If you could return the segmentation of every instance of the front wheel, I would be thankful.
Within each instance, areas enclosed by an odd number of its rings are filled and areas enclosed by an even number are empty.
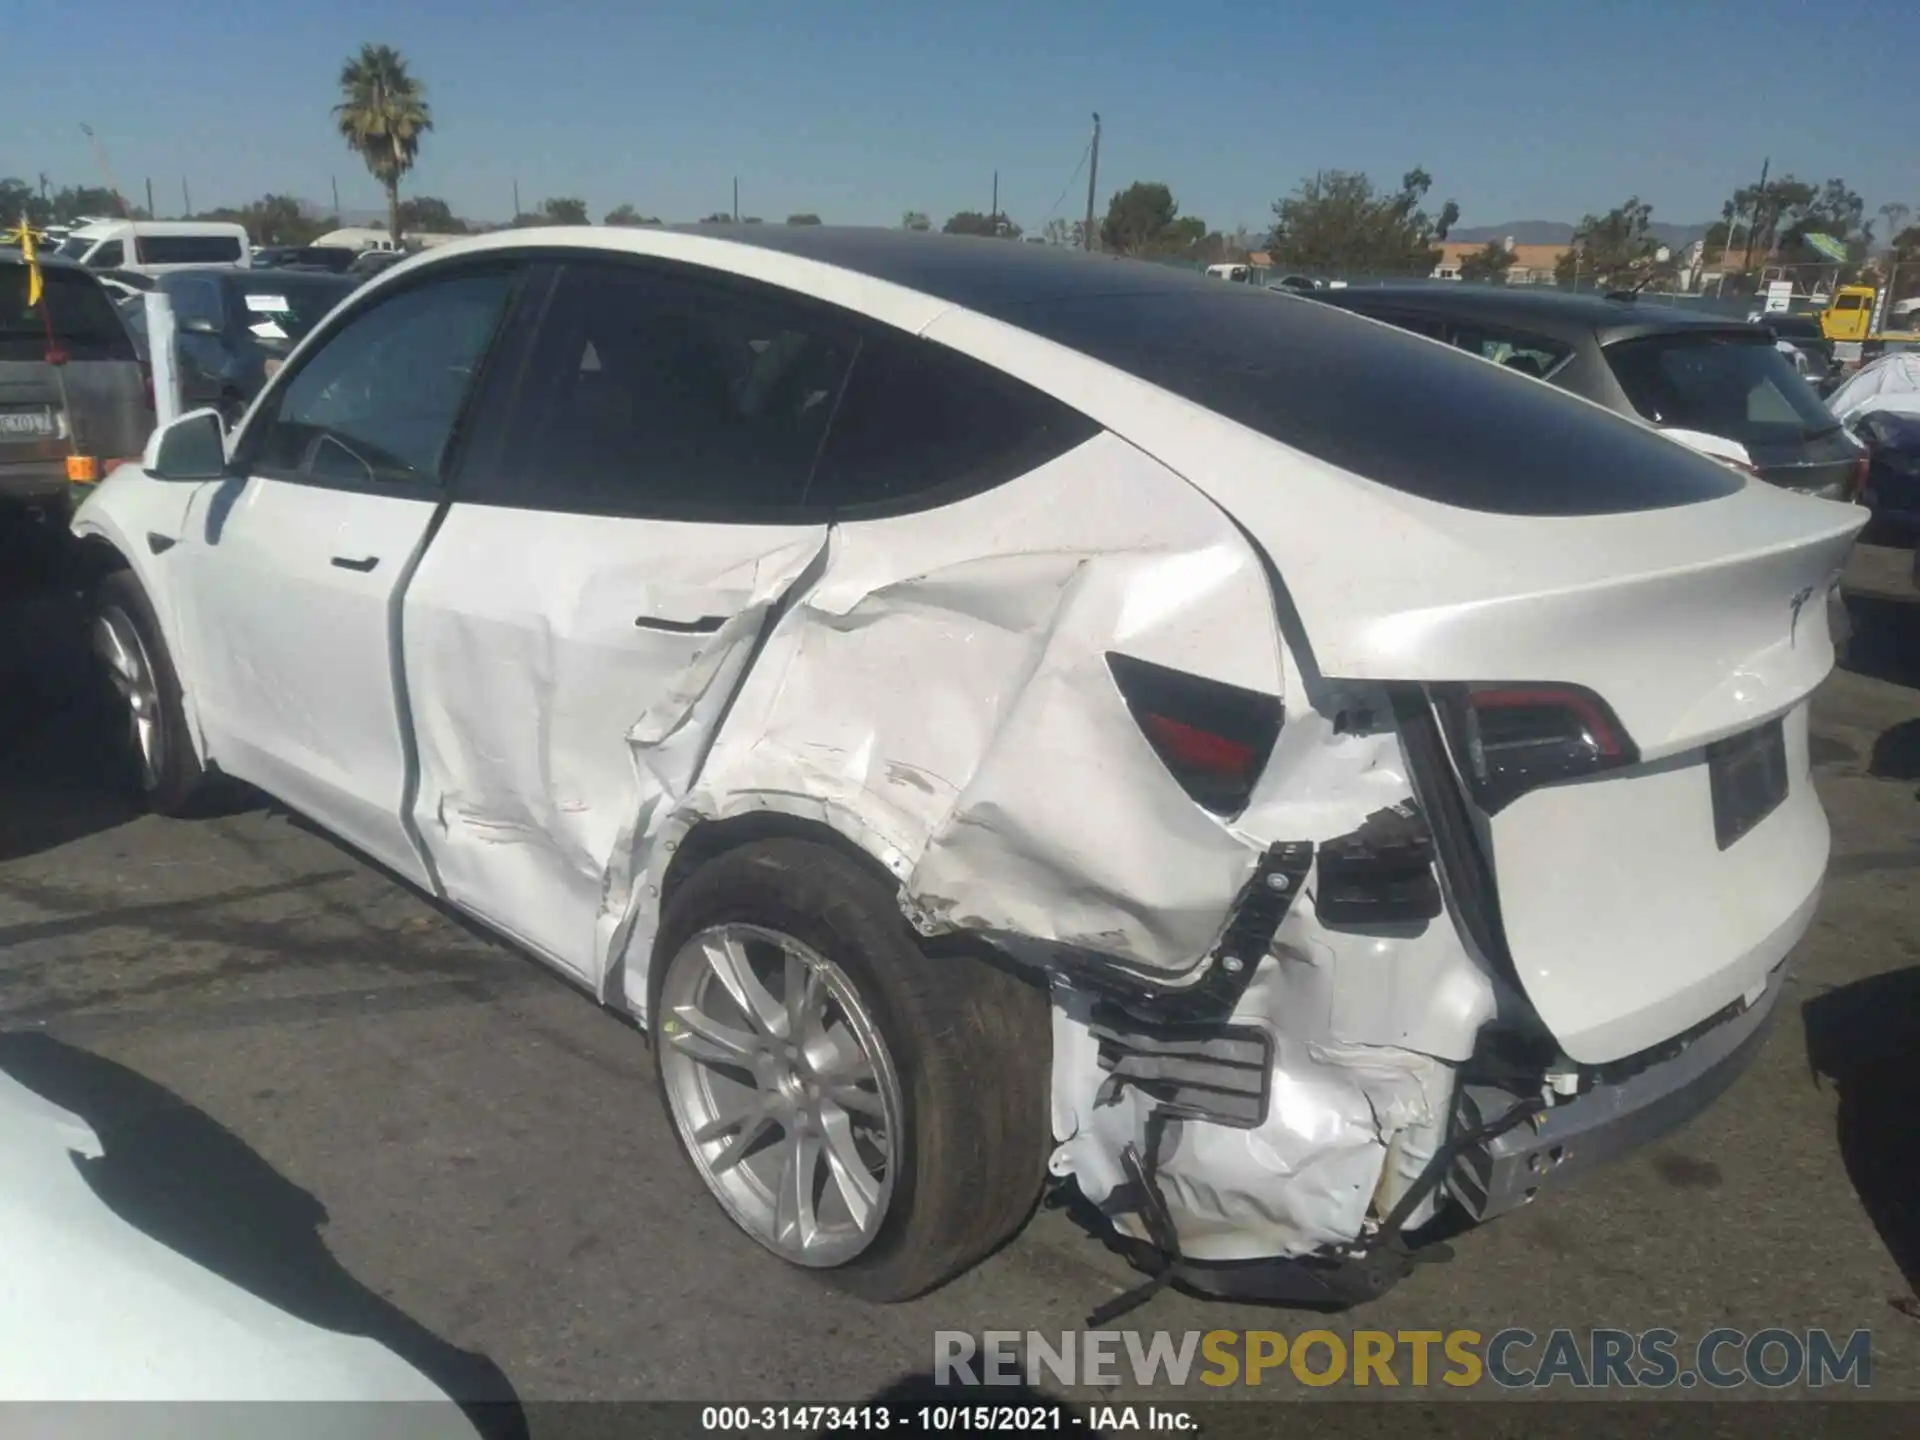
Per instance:
[[[662,924],[650,988],[657,1078],[682,1147],[706,1186],[737,1225],[767,1250],[871,1300],[910,1299],[972,1265],[1021,1226],[1039,1195],[1049,1142],[1050,1020],[1045,991],[980,953],[929,954],[921,948],[886,884],[851,857],[825,845],[785,839],[747,845],[707,863],[673,895]]]
[[[95,599],[93,626],[94,648],[118,697],[124,719],[122,759],[128,763],[149,808],[162,815],[183,816],[195,813],[209,791],[209,776],[194,750],[186,725],[179,681],[148,597],[132,573],[120,570],[101,580]]]

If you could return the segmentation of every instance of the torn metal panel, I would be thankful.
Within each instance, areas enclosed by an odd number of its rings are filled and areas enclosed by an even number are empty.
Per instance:
[[[993,492],[925,513],[837,526],[819,579],[797,592],[767,638],[682,809],[684,822],[766,807],[819,816],[889,864],[922,928],[998,930],[1091,946],[1151,969],[1186,971],[1209,949],[1258,849],[1193,804],[1157,759],[1119,698],[1103,657],[1113,649],[1279,696],[1280,646],[1260,560],[1215,506],[1135,449],[1104,435]],[[618,929],[630,1000],[641,995],[654,918],[646,913],[667,855],[650,842],[640,866],[656,878],[635,892],[632,924]],[[636,741],[635,764],[647,765],[645,738]]]
[[[565,515],[528,516],[497,507],[454,506],[406,594],[404,645],[419,759],[415,820],[446,894],[596,986],[603,976],[604,935],[597,922],[609,884],[623,896],[631,839],[661,803],[681,798],[773,606],[813,566],[825,543],[825,526],[704,526]]]

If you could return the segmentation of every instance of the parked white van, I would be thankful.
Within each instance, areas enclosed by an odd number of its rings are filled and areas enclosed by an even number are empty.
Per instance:
[[[252,266],[250,238],[244,227],[235,223],[187,221],[119,221],[96,222],[76,227],[59,247],[58,253],[93,270],[120,270],[154,274],[177,268],[208,265]]]

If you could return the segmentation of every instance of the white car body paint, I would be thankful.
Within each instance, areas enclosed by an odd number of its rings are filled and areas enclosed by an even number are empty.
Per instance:
[[[304,1418],[298,1405],[275,1412],[274,1433],[290,1436],[357,1433],[367,1417],[317,1402],[401,1402],[379,1412],[381,1432],[428,1440],[470,1440],[476,1430],[457,1406],[425,1376],[373,1340],[320,1329],[242,1290],[126,1223],[94,1192],[80,1166],[103,1155],[102,1143],[86,1123],[0,1072],[0,1233],[6,1236],[6,1284],[0,1288],[0,1392],[10,1437],[176,1433],[162,1417],[88,1408],[95,1402],[309,1402],[316,1408]],[[182,1435],[248,1434],[261,1412],[200,1408],[178,1416]]]
[[[1834,663],[1824,608],[1801,603],[1835,579],[1863,516],[1757,484],[1715,500],[1651,511],[1558,518],[1465,511],[1391,489],[1278,443],[1112,367],[991,318],[832,265],[718,238],[664,231],[549,228],[540,246],[681,259],[801,292],[971,355],[1068,403],[1108,432],[989,493],[919,514],[817,527],[699,527],[451,506],[402,599],[398,663],[377,653],[364,596],[311,569],[331,544],[399,554],[426,532],[424,518],[236,503],[268,536],[249,579],[186,585],[127,546],[173,507],[175,487],[122,471],[87,501],[75,526],[120,545],[154,594],[193,689],[224,663],[202,720],[213,761],[281,791],[343,833],[393,840],[405,827],[392,774],[398,738],[379,736],[401,674],[418,750],[411,873],[643,1019],[662,888],[677,848],[699,824],[772,811],[828,826],[898,877],[903,909],[923,932],[968,931],[1049,972],[1055,995],[1055,1166],[1098,1202],[1114,1187],[1151,1104],[1132,1089],[1104,1102],[1084,989],[1056,953],[1068,949],[1171,991],[1196,980],[1265,847],[1340,837],[1417,790],[1384,686],[1520,679],[1583,686],[1605,697],[1640,748],[1632,770],[1538,790],[1476,824],[1496,870],[1518,985],[1572,1062],[1596,1064],[1644,1051],[1751,994],[1810,923],[1829,844],[1806,759],[1806,699]],[[1274,1103],[1256,1130],[1193,1122],[1160,1170],[1185,1253],[1201,1260],[1303,1255],[1349,1242],[1404,1191],[1446,1134],[1459,1069],[1488,1020],[1518,997],[1450,911],[1435,923],[1357,934],[1319,921],[1310,878],[1233,1015],[1275,1036]],[[1229,824],[1190,802],[1119,702],[1103,658],[1111,650],[1282,698],[1286,723],[1249,806]],[[1777,716],[1786,721],[1791,799],[1726,854],[1714,849],[1703,747]],[[394,267],[364,290],[373,296],[427,267],[529,244],[511,233],[463,241]],[[294,603],[257,609],[238,651],[215,660],[216,615],[284,585]],[[356,312],[356,298],[302,342],[288,368]],[[264,554],[305,546],[305,557],[270,578]],[[319,676],[371,692],[349,703],[322,693]]]

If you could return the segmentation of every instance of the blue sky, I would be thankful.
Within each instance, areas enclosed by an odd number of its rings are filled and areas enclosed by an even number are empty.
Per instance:
[[[161,215],[177,212],[184,175],[197,209],[283,191],[324,202],[334,176],[346,207],[377,206],[378,187],[335,138],[328,116],[340,62],[364,40],[395,44],[427,85],[437,124],[407,190],[446,197],[461,214],[506,219],[516,176],[527,208],[548,195],[581,195],[596,218],[622,200],[674,221],[728,208],[737,174],[743,212],[778,219],[804,209],[841,223],[896,223],[903,210],[987,209],[997,166],[1003,209],[1028,228],[1085,209],[1085,173],[1069,187],[1096,109],[1104,119],[1099,201],[1133,179],[1166,180],[1184,207],[1219,228],[1266,225],[1272,201],[1317,168],[1361,169],[1389,183],[1417,162],[1462,206],[1462,227],[1518,219],[1571,220],[1639,193],[1662,220],[1704,220],[1771,155],[1774,173],[1846,177],[1869,201],[1920,203],[1920,5],[1910,0],[1588,0],[1588,4],[1383,0],[1275,7],[1196,0],[1011,0],[664,4],[614,0],[552,0],[543,8],[497,0],[351,0],[194,7],[100,0],[78,7],[3,0],[9,42],[84,14],[86,45],[43,48],[84,63],[9,64],[0,96],[0,173],[98,184],[99,170],[78,123],[92,123],[130,200],[151,180]]]

